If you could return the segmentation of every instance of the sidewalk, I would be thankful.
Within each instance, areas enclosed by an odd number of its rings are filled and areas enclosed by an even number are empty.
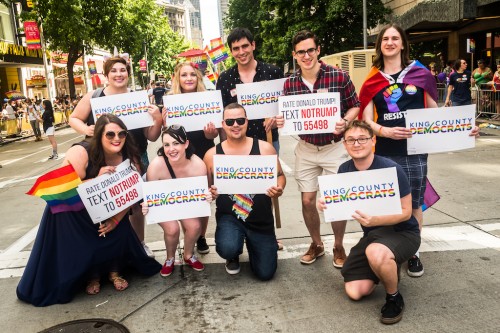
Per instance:
[[[0,146],[2,146],[10,143],[27,139],[34,137],[32,130],[28,130],[28,131],[25,130],[15,136],[7,137],[3,137],[2,135],[0,142]],[[59,123],[54,125],[56,131],[62,129],[67,128],[70,126],[68,124],[64,123]],[[42,138],[46,138],[46,136],[43,132],[42,137]]]

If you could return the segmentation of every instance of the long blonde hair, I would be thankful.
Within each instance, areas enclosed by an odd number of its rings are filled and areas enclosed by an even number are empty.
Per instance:
[[[180,72],[183,66],[188,66],[192,67],[195,71],[197,78],[197,88],[196,92],[198,92],[207,91],[203,82],[203,77],[201,72],[197,67],[196,65],[190,62],[184,62],[176,65],[174,69],[174,74],[172,80],[172,87],[169,93],[170,94],[180,94],[182,93],[180,83]]]

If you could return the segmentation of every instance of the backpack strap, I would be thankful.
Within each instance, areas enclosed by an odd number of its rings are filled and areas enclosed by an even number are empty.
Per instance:
[[[100,96],[102,93],[104,89],[105,88],[100,87],[102,88],[98,88],[95,90],[94,91],[91,97],[92,98],[96,98],[100,97]]]

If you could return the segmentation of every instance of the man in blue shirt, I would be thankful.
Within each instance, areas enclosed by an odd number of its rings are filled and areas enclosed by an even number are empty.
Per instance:
[[[374,154],[375,137],[372,129],[366,122],[356,120],[348,125],[344,133],[344,145],[352,159],[344,163],[339,167],[338,174],[344,173],[395,167],[397,172],[402,212],[401,214],[372,216],[358,210],[351,216],[362,226],[364,234],[357,245],[352,248],[341,271],[344,278],[346,294],[353,300],[358,300],[371,294],[378,283],[382,282],[386,291],[386,303],[382,308],[381,322],[385,324],[394,324],[401,320],[404,309],[404,302],[402,296],[398,291],[399,267],[411,257],[420,246],[420,234],[418,222],[412,214],[412,202],[410,186],[407,178],[401,166],[386,158]],[[318,203],[318,209],[323,210],[327,207],[321,198]]]

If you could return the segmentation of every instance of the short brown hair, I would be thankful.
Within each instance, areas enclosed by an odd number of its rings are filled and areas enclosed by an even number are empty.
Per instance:
[[[223,113],[223,117],[224,119],[225,112],[226,110],[237,109],[242,109],[244,112],[246,118],[247,116],[246,111],[244,107],[240,104],[236,102],[235,102],[228,104],[224,109]]]
[[[297,32],[292,39],[292,48],[294,52],[295,50],[295,46],[299,43],[305,40],[312,38],[314,41],[316,47],[318,47],[318,39],[316,35],[312,32],[308,30],[302,30],[298,32]]]
[[[112,68],[116,63],[120,63],[126,66],[127,71],[129,76],[130,76],[131,71],[130,66],[124,58],[117,56],[110,58],[104,62],[103,68],[104,74],[107,77]]]
[[[373,137],[374,135],[373,129],[371,127],[368,123],[363,120],[359,120],[355,119],[357,120],[353,120],[347,127],[344,132],[344,139],[347,132],[352,129],[358,128],[366,130],[369,133],[370,137]]]

